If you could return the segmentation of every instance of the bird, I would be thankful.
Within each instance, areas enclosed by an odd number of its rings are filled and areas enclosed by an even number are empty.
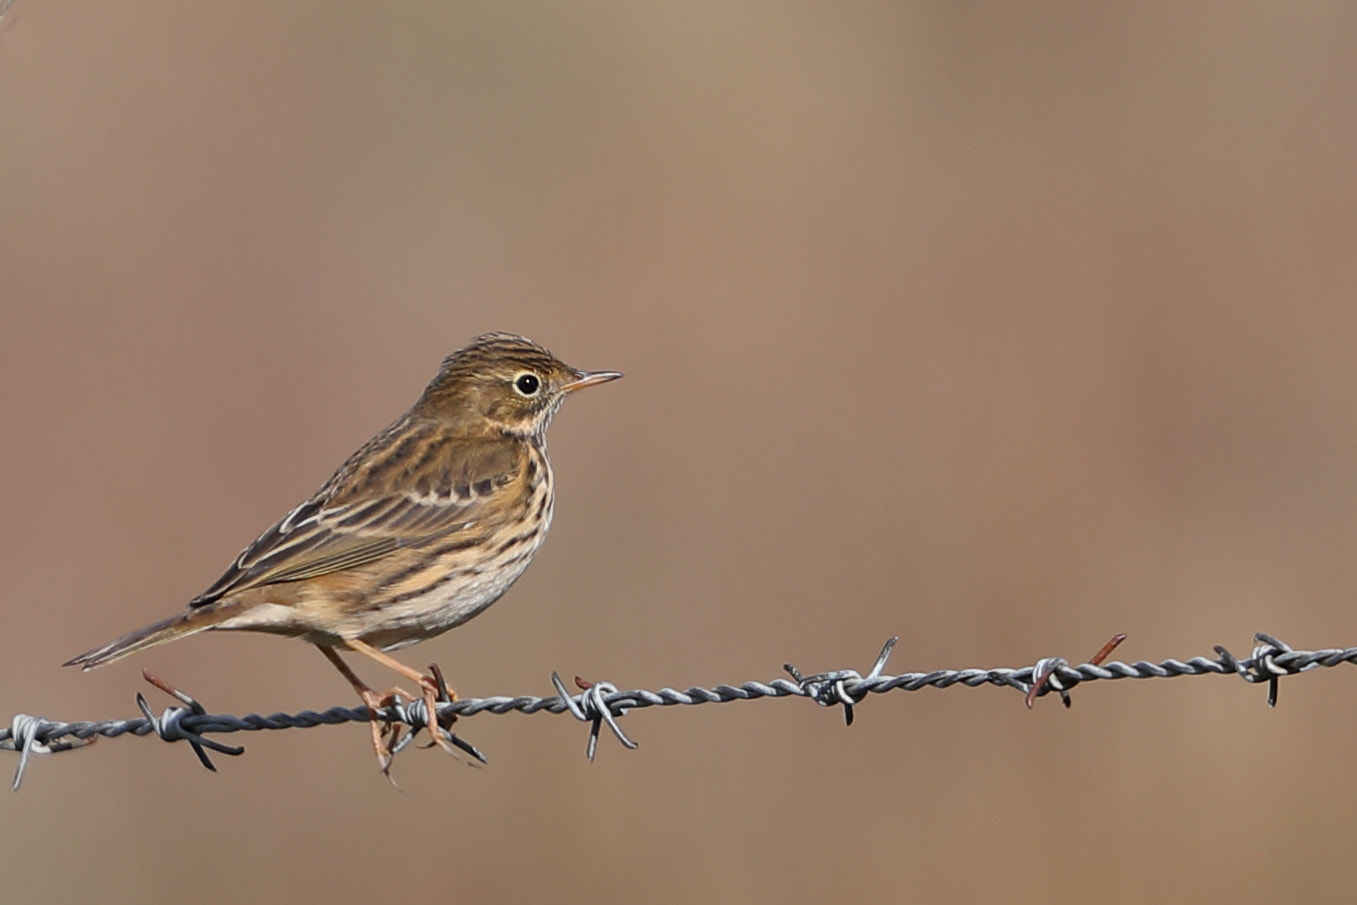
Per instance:
[[[446,357],[436,375],[410,409],[352,454],[314,494],[286,514],[246,547],[217,580],[179,612],[81,654],[62,664],[89,670],[157,645],[204,631],[252,631],[299,638],[316,646],[350,683],[368,710],[380,770],[387,774],[393,753],[379,723],[377,711],[410,694],[396,686],[381,694],[361,680],[340,653],[363,654],[420,686],[431,735],[445,750],[454,750],[434,709],[444,683],[435,666],[427,676],[386,653],[432,638],[473,618],[499,599],[525,570],[549,531],[554,509],[554,480],[546,445],[546,431],[567,394],[621,378],[621,372],[574,370],[532,340],[510,333],[486,333]]]

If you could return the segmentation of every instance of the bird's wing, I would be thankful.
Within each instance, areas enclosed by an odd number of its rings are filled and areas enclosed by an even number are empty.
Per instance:
[[[188,605],[195,608],[259,586],[307,579],[370,563],[400,548],[472,528],[488,514],[487,501],[517,476],[527,461],[519,444],[503,436],[478,440],[440,438],[435,435],[413,436],[389,430],[353,456],[316,495],[299,506],[251,543],[217,581]]]

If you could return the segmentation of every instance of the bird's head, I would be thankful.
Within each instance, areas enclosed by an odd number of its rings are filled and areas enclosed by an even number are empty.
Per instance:
[[[505,333],[490,333],[478,337],[465,347],[449,355],[415,407],[416,413],[473,430],[479,426],[519,436],[542,436],[567,393],[622,377],[614,371],[582,371],[568,366],[543,347],[523,337]]]

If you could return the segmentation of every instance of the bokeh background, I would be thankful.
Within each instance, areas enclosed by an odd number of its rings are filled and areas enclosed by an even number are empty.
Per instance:
[[[572,399],[552,430],[559,494],[554,535],[510,596],[469,626],[406,653],[413,665],[438,660],[463,695],[549,694],[551,670],[647,688],[776,678],[787,660],[807,671],[869,665],[886,636],[902,634],[891,671],[1025,665],[1050,654],[1082,661],[1117,631],[1127,660],[1248,652],[1259,629],[1304,648],[1357,643],[1357,7],[1339,3],[951,4],[680,3],[19,3],[0,24],[0,711],[70,719],[130,716],[147,667],[224,713],[349,705],[350,689],[306,645],[267,637],[200,635],[87,675],[57,668],[71,654],[175,610],[215,578],[239,549],[415,398],[443,355],[483,330],[522,331],[578,367],[623,369],[626,380]],[[1343,667],[1287,681],[1274,712],[1260,689],[1226,678],[1088,685],[1069,709],[989,687],[873,697],[846,730],[838,712],[791,700],[631,713],[632,753],[604,737],[596,763],[584,761],[585,727],[564,717],[479,716],[459,728],[492,759],[482,770],[418,749],[397,760],[398,792],[377,774],[362,726],[243,737],[249,753],[204,773],[187,748],[128,738],[32,764],[20,794],[0,796],[0,872],[14,901],[179,902],[192,891],[226,901],[690,902],[1176,900],[1344,899],[1353,887],[1357,674]]]

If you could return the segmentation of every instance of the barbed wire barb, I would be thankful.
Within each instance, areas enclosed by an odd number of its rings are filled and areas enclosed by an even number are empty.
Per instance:
[[[899,638],[895,636],[886,641],[873,667],[865,679],[856,670],[844,669],[804,677],[794,665],[786,663],[783,667],[795,680],[803,693],[823,706],[843,705],[844,710],[845,726],[851,726],[854,718],[853,708],[868,692],[857,690],[865,681],[877,679],[881,674],[888,659]]]
[[[584,692],[576,698],[570,695],[558,673],[553,672],[551,678],[562,704],[577,719],[591,724],[586,750],[587,759],[593,763],[601,725],[605,722],[621,744],[630,751],[640,746],[624,733],[616,721],[628,708],[625,702],[619,702],[615,709],[608,701],[609,696],[620,695],[616,686],[606,682],[589,682],[578,676],[574,677],[575,685]]]
[[[206,716],[206,710],[198,701],[153,674],[143,670],[142,675],[144,680],[180,701],[183,707],[169,708],[158,718],[153,715],[149,704],[142,693],[136,694],[136,703],[157,736],[164,741],[187,740],[203,767],[212,772],[216,772],[216,768],[204,749],[208,748],[219,753],[231,756],[241,756],[245,750],[243,746],[230,746],[205,738],[183,726],[183,718],[188,715]]]
[[[883,673],[898,639],[888,639],[867,676],[852,669],[831,670],[806,676],[789,663],[783,667],[793,678],[702,688],[620,691],[612,682],[575,680],[580,693],[572,695],[556,673],[551,674],[554,695],[452,699],[443,694],[432,715],[427,713],[423,700],[393,702],[377,714],[396,731],[407,729],[392,746],[393,755],[407,747],[419,731],[433,724],[449,734],[457,748],[483,764],[487,759],[477,748],[449,731],[454,720],[482,713],[567,713],[590,726],[586,755],[593,760],[604,723],[626,750],[639,747],[620,727],[618,720],[633,709],[787,697],[807,697],[822,706],[842,705],[846,725],[852,725],[855,708],[871,694],[932,688],[995,686],[1017,689],[1028,704],[1053,691],[1069,707],[1069,691],[1079,684],[1098,680],[1171,678],[1183,676],[1236,675],[1251,684],[1268,683],[1268,706],[1275,707],[1281,678],[1320,668],[1357,663],[1357,648],[1296,650],[1268,633],[1254,635],[1255,647],[1250,658],[1241,661],[1220,645],[1213,647],[1217,658],[1168,659],[1161,662],[1102,662],[1125,636],[1115,636],[1089,662],[1074,666],[1057,656],[1021,668],[947,669],[890,676]],[[136,695],[141,718],[66,723],[20,713],[0,733],[0,749],[20,754],[12,785],[17,792],[32,756],[60,753],[89,745],[100,738],[153,735],[167,742],[187,741],[205,768],[216,771],[206,751],[238,757],[245,750],[207,737],[235,732],[307,728],[351,722],[368,723],[367,707],[333,707],[325,711],[237,716],[208,713],[197,700],[156,677],[144,673],[146,680],[180,702],[156,717],[142,694]]]

